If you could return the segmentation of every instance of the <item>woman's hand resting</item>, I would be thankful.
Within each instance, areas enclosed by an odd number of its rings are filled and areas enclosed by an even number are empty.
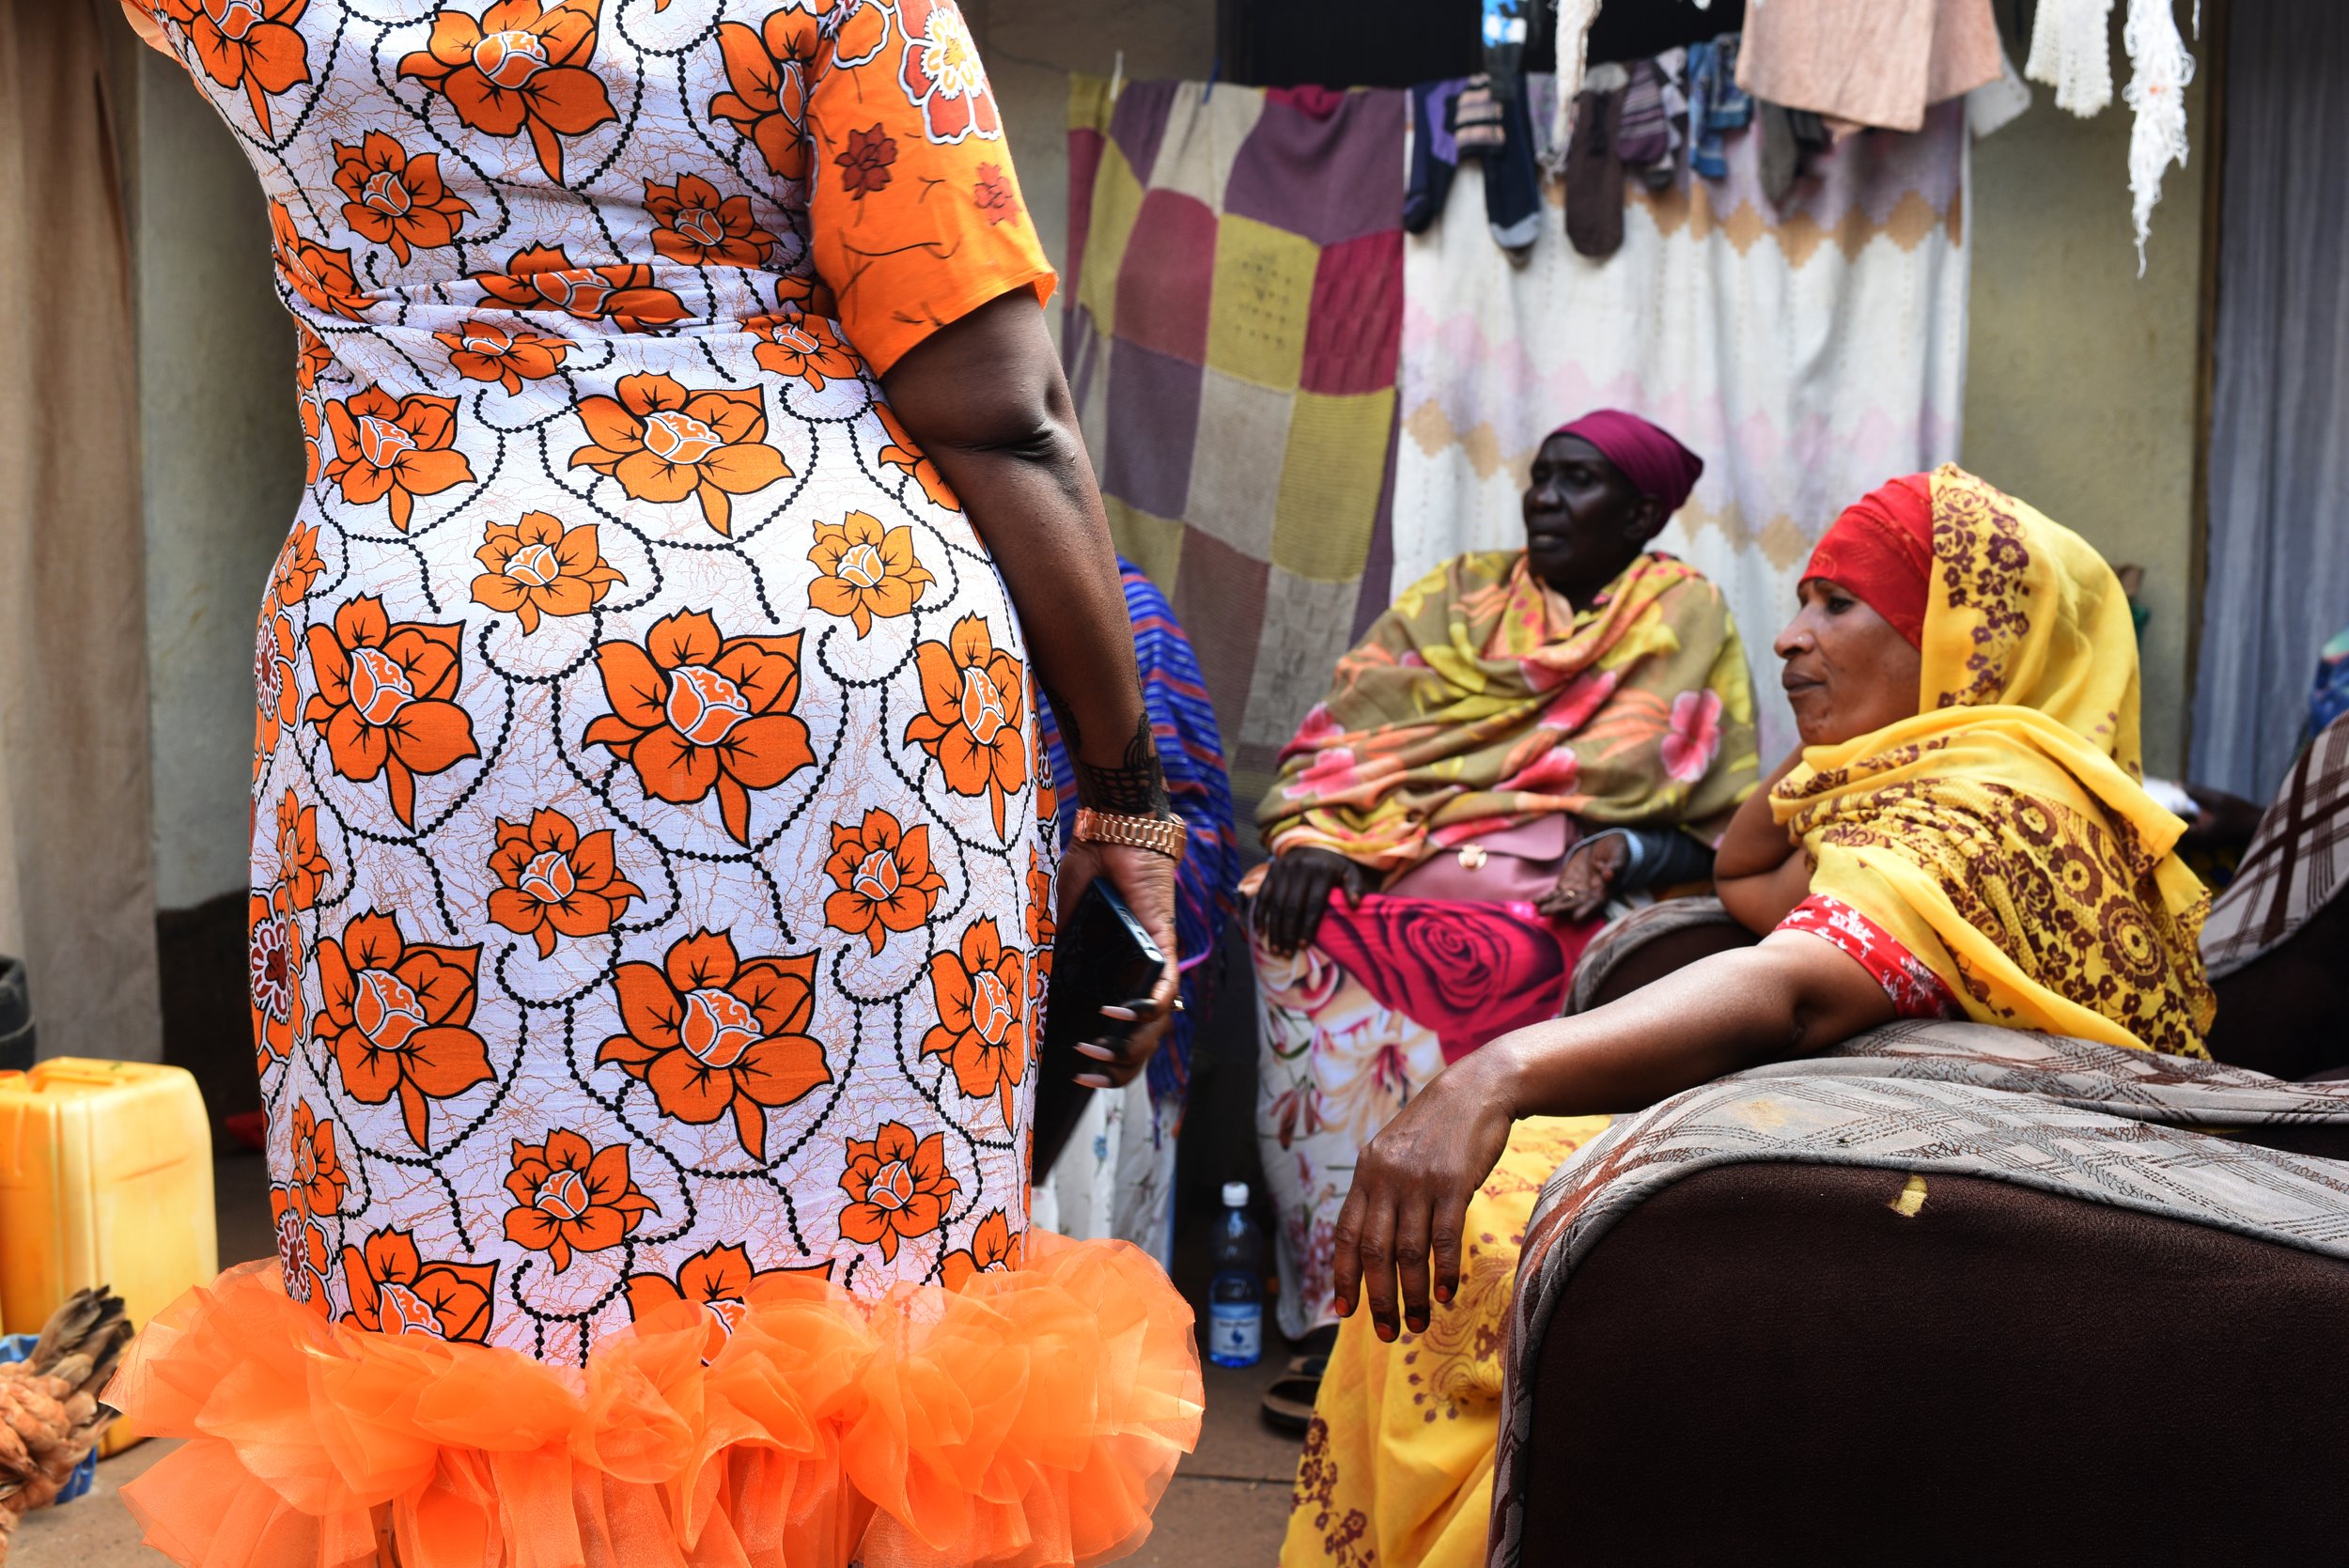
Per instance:
[[[1364,867],[1329,849],[1303,847],[1276,854],[1253,900],[1253,927],[1270,950],[1285,957],[1312,942],[1334,891],[1343,889],[1350,899],[1359,899],[1370,889],[1370,872]]]
[[[1707,957],[1589,1013],[1511,1032],[1446,1065],[1362,1151],[1334,1233],[1333,1296],[1342,1317],[1366,1298],[1378,1337],[1392,1341],[1400,1320],[1417,1332],[1428,1323],[1430,1298],[1448,1303],[1458,1291],[1462,1231],[1470,1202],[1500,1158],[1519,1116],[1623,1113],[1757,1063],[1813,1053],[1893,1018],[1894,1005],[1867,967],[1832,943],[1800,932],[1780,932],[1750,948]]]
[[[1555,886],[1535,903],[1537,910],[1544,915],[1583,921],[1597,913],[1608,898],[1616,879],[1629,861],[1629,849],[1622,836],[1602,836],[1585,847],[1571,852]]]
[[[1334,1297],[1340,1315],[1352,1315],[1359,1293],[1366,1299],[1378,1338],[1391,1342],[1396,1338],[1398,1317],[1416,1333],[1428,1327],[1430,1299],[1449,1304],[1459,1287],[1462,1227],[1470,1202],[1503,1154],[1516,1114],[1514,1063],[1504,1037],[1447,1066],[1412,1098],[1359,1156],[1350,1192],[1335,1225]]]

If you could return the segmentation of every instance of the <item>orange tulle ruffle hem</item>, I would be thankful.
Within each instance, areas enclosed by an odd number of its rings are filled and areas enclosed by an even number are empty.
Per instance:
[[[1110,1561],[1142,1544],[1158,1497],[1199,1431],[1203,1392],[1189,1309],[1147,1255],[1121,1242],[1075,1242],[1032,1230],[1023,1268],[975,1275],[958,1290],[904,1285],[873,1301],[799,1276],[765,1283],[726,1332],[701,1304],[679,1302],[598,1343],[584,1370],[555,1368],[506,1349],[364,1331],[330,1323],[287,1297],[274,1262],[243,1265],[183,1296],[148,1324],[109,1394],[146,1434],[189,1439],[124,1492],[150,1544],[188,1568],[937,1568],[969,1563],[1030,1568]]]

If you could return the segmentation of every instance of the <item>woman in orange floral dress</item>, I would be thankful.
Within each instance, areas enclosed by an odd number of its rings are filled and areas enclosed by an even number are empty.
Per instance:
[[[183,1563],[283,1565],[1052,1563],[1104,1561],[1133,1545],[1199,1415],[1188,1311],[1139,1251],[1033,1232],[1024,1208],[1037,1017],[1054,921],[1053,800],[1036,782],[1031,691],[1049,690],[1101,831],[1169,815],[1135,676],[1117,571],[1040,310],[1053,281],[1024,211],[987,81],[952,0],[125,0],[141,36],[179,61],[243,144],[268,195],[281,297],[296,319],[308,492],[267,590],[257,636],[251,988],[281,1258],[235,1269],[156,1318],[117,1390],[145,1431],[188,1436],[132,1493],[150,1542]],[[1112,877],[1172,953],[1172,858],[1081,831],[1057,882]],[[1131,1078],[1174,991],[1171,970],[1133,1046],[1097,1048],[1101,1083]]]

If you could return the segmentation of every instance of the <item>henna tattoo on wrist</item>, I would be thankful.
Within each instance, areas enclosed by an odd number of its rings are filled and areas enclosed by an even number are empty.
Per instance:
[[[1095,765],[1075,756],[1074,737],[1070,747],[1080,801],[1095,811],[1125,815],[1162,817],[1172,815],[1165,781],[1146,710],[1140,718],[1120,764],[1107,767]]]

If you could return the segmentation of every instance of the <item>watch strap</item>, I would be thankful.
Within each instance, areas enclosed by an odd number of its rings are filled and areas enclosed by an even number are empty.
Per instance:
[[[1080,807],[1075,819],[1074,837],[1080,842],[1111,844],[1148,850],[1178,862],[1182,859],[1188,836],[1188,826],[1178,817],[1156,817],[1099,812]]]

